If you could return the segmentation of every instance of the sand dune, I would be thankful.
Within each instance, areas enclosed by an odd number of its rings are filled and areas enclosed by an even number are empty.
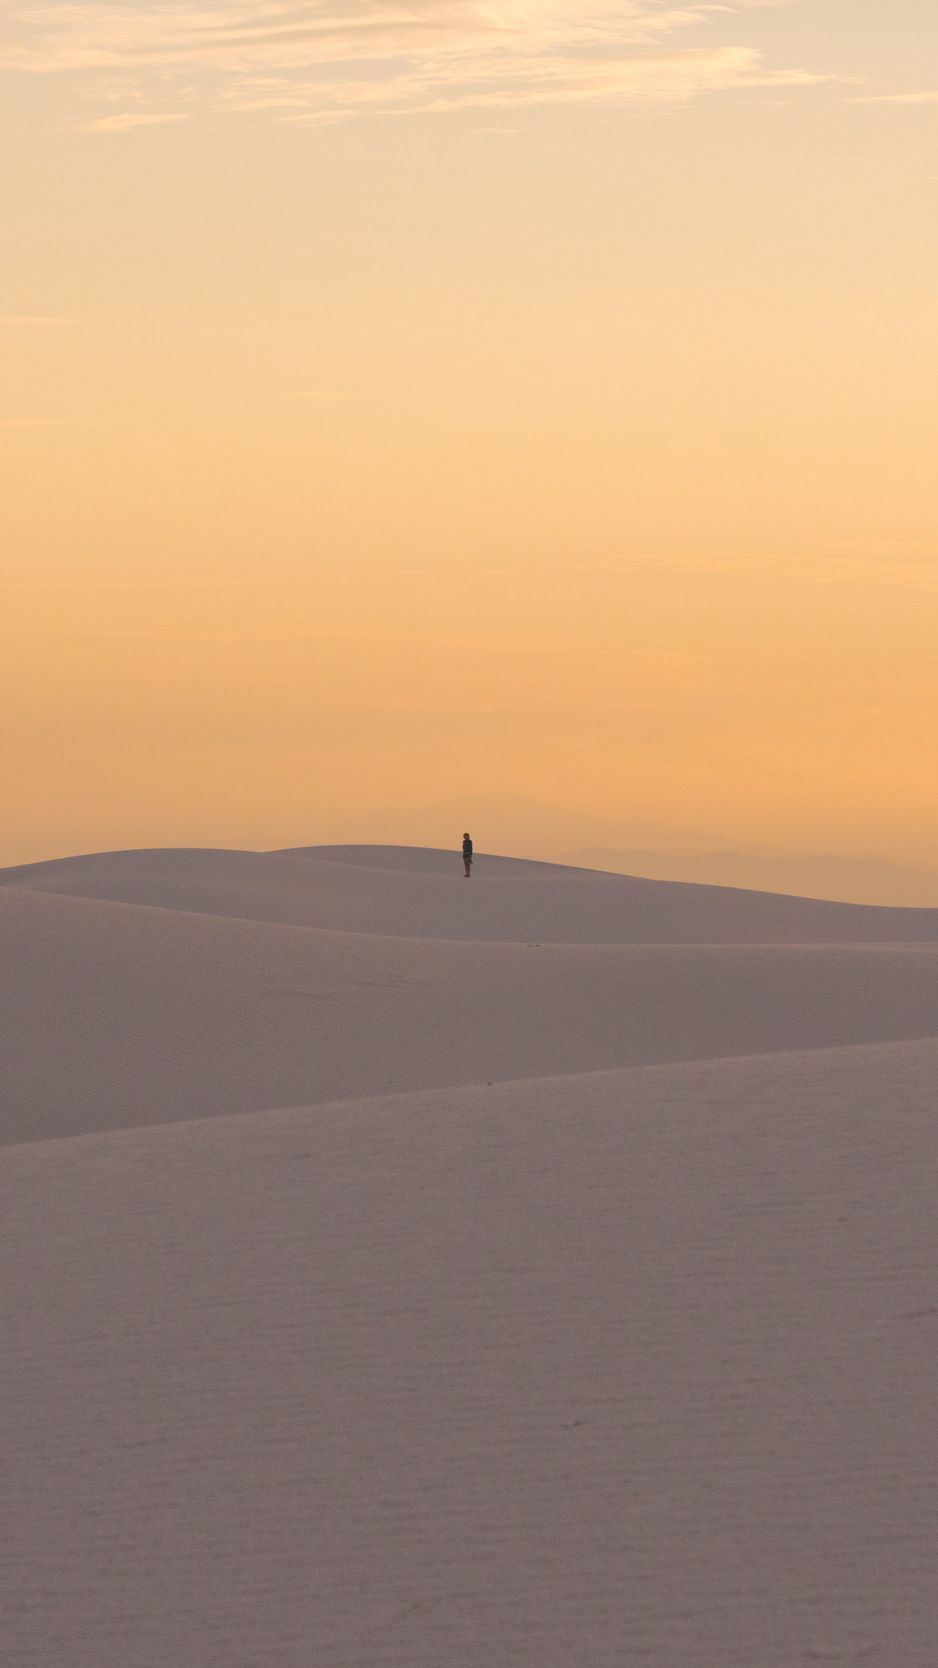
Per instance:
[[[0,872],[0,1027],[4,1509],[0,1522],[0,1662],[36,1668],[745,1668],[860,1662],[932,1668],[938,1634],[936,1440],[938,937],[935,912],[866,909],[487,859],[467,885],[451,853],[332,848],[296,853],[146,852],[103,854]]]
[[[0,871],[0,885],[196,912],[380,935],[468,940],[624,943],[938,942],[938,910],[896,909],[819,902],[780,895],[649,880],[505,858],[479,858],[473,880],[464,882],[459,857],[449,852],[377,847],[329,847],[280,853],[189,850],[104,853]]]
[[[0,889],[0,994],[8,1018],[0,1033],[0,1077],[5,1085],[3,1139],[20,1140],[387,1092],[674,1060],[923,1037],[938,1032],[938,949],[928,946],[746,946],[524,944],[361,935],[9,889]]]
[[[639,1070],[376,1100],[8,1148],[0,1157],[5,1246],[0,1275],[4,1354],[4,1494],[0,1652],[16,1668],[353,1668],[572,1668],[779,1668],[826,1663],[932,1668],[938,1617],[935,1581],[935,1198],[938,1176],[934,1043]]]

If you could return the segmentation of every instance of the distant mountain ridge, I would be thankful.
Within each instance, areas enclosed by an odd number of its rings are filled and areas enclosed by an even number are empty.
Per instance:
[[[794,855],[727,851],[708,851],[692,854],[643,849],[613,849],[588,847],[562,853],[560,861],[643,878],[732,887],[844,902],[899,907],[938,908],[938,873],[893,864],[883,860],[821,854]]]
[[[916,856],[911,863],[897,862],[871,855],[776,847],[742,832],[734,833],[704,826],[676,826],[638,815],[606,815],[511,794],[470,796],[464,807],[427,807],[407,830],[406,844],[450,843],[449,828],[470,827],[480,847],[519,856],[600,869],[642,878],[724,886],[850,903],[919,908],[938,908],[938,869],[920,867]]]

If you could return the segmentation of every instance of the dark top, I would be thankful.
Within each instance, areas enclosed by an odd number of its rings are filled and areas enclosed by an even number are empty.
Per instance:
[[[464,857],[471,859],[473,855],[473,846],[471,838],[467,836],[462,843],[462,853]]]

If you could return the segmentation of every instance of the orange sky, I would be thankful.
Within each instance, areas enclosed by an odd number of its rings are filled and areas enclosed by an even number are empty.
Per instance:
[[[865,853],[931,866],[938,830],[938,502],[934,482],[938,357],[938,72],[938,17],[919,0],[808,0],[713,11],[701,3],[416,0],[407,15],[392,4],[142,3],[124,11],[80,0],[67,8],[17,2],[0,24],[5,260],[0,278],[0,569],[5,807],[0,863],[105,846],[172,843],[269,846],[329,839],[440,841],[471,821],[481,845],[499,844],[498,798],[511,795],[611,823],[638,819],[741,844]]]

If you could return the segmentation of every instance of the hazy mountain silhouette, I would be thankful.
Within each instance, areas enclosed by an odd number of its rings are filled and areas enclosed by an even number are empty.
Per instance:
[[[603,869],[648,878],[738,887],[859,903],[920,907],[938,907],[938,873],[869,856],[743,847],[708,829],[674,827],[647,819],[609,817],[509,794],[468,795],[463,806],[438,804],[415,813],[414,822],[394,837],[417,843],[453,844],[453,828],[471,827],[479,850]]]
[[[938,874],[877,860],[827,854],[784,854],[713,851],[688,854],[645,849],[608,849],[589,847],[565,852],[562,861],[646,878],[745,888],[840,901],[916,907],[938,907]]]

